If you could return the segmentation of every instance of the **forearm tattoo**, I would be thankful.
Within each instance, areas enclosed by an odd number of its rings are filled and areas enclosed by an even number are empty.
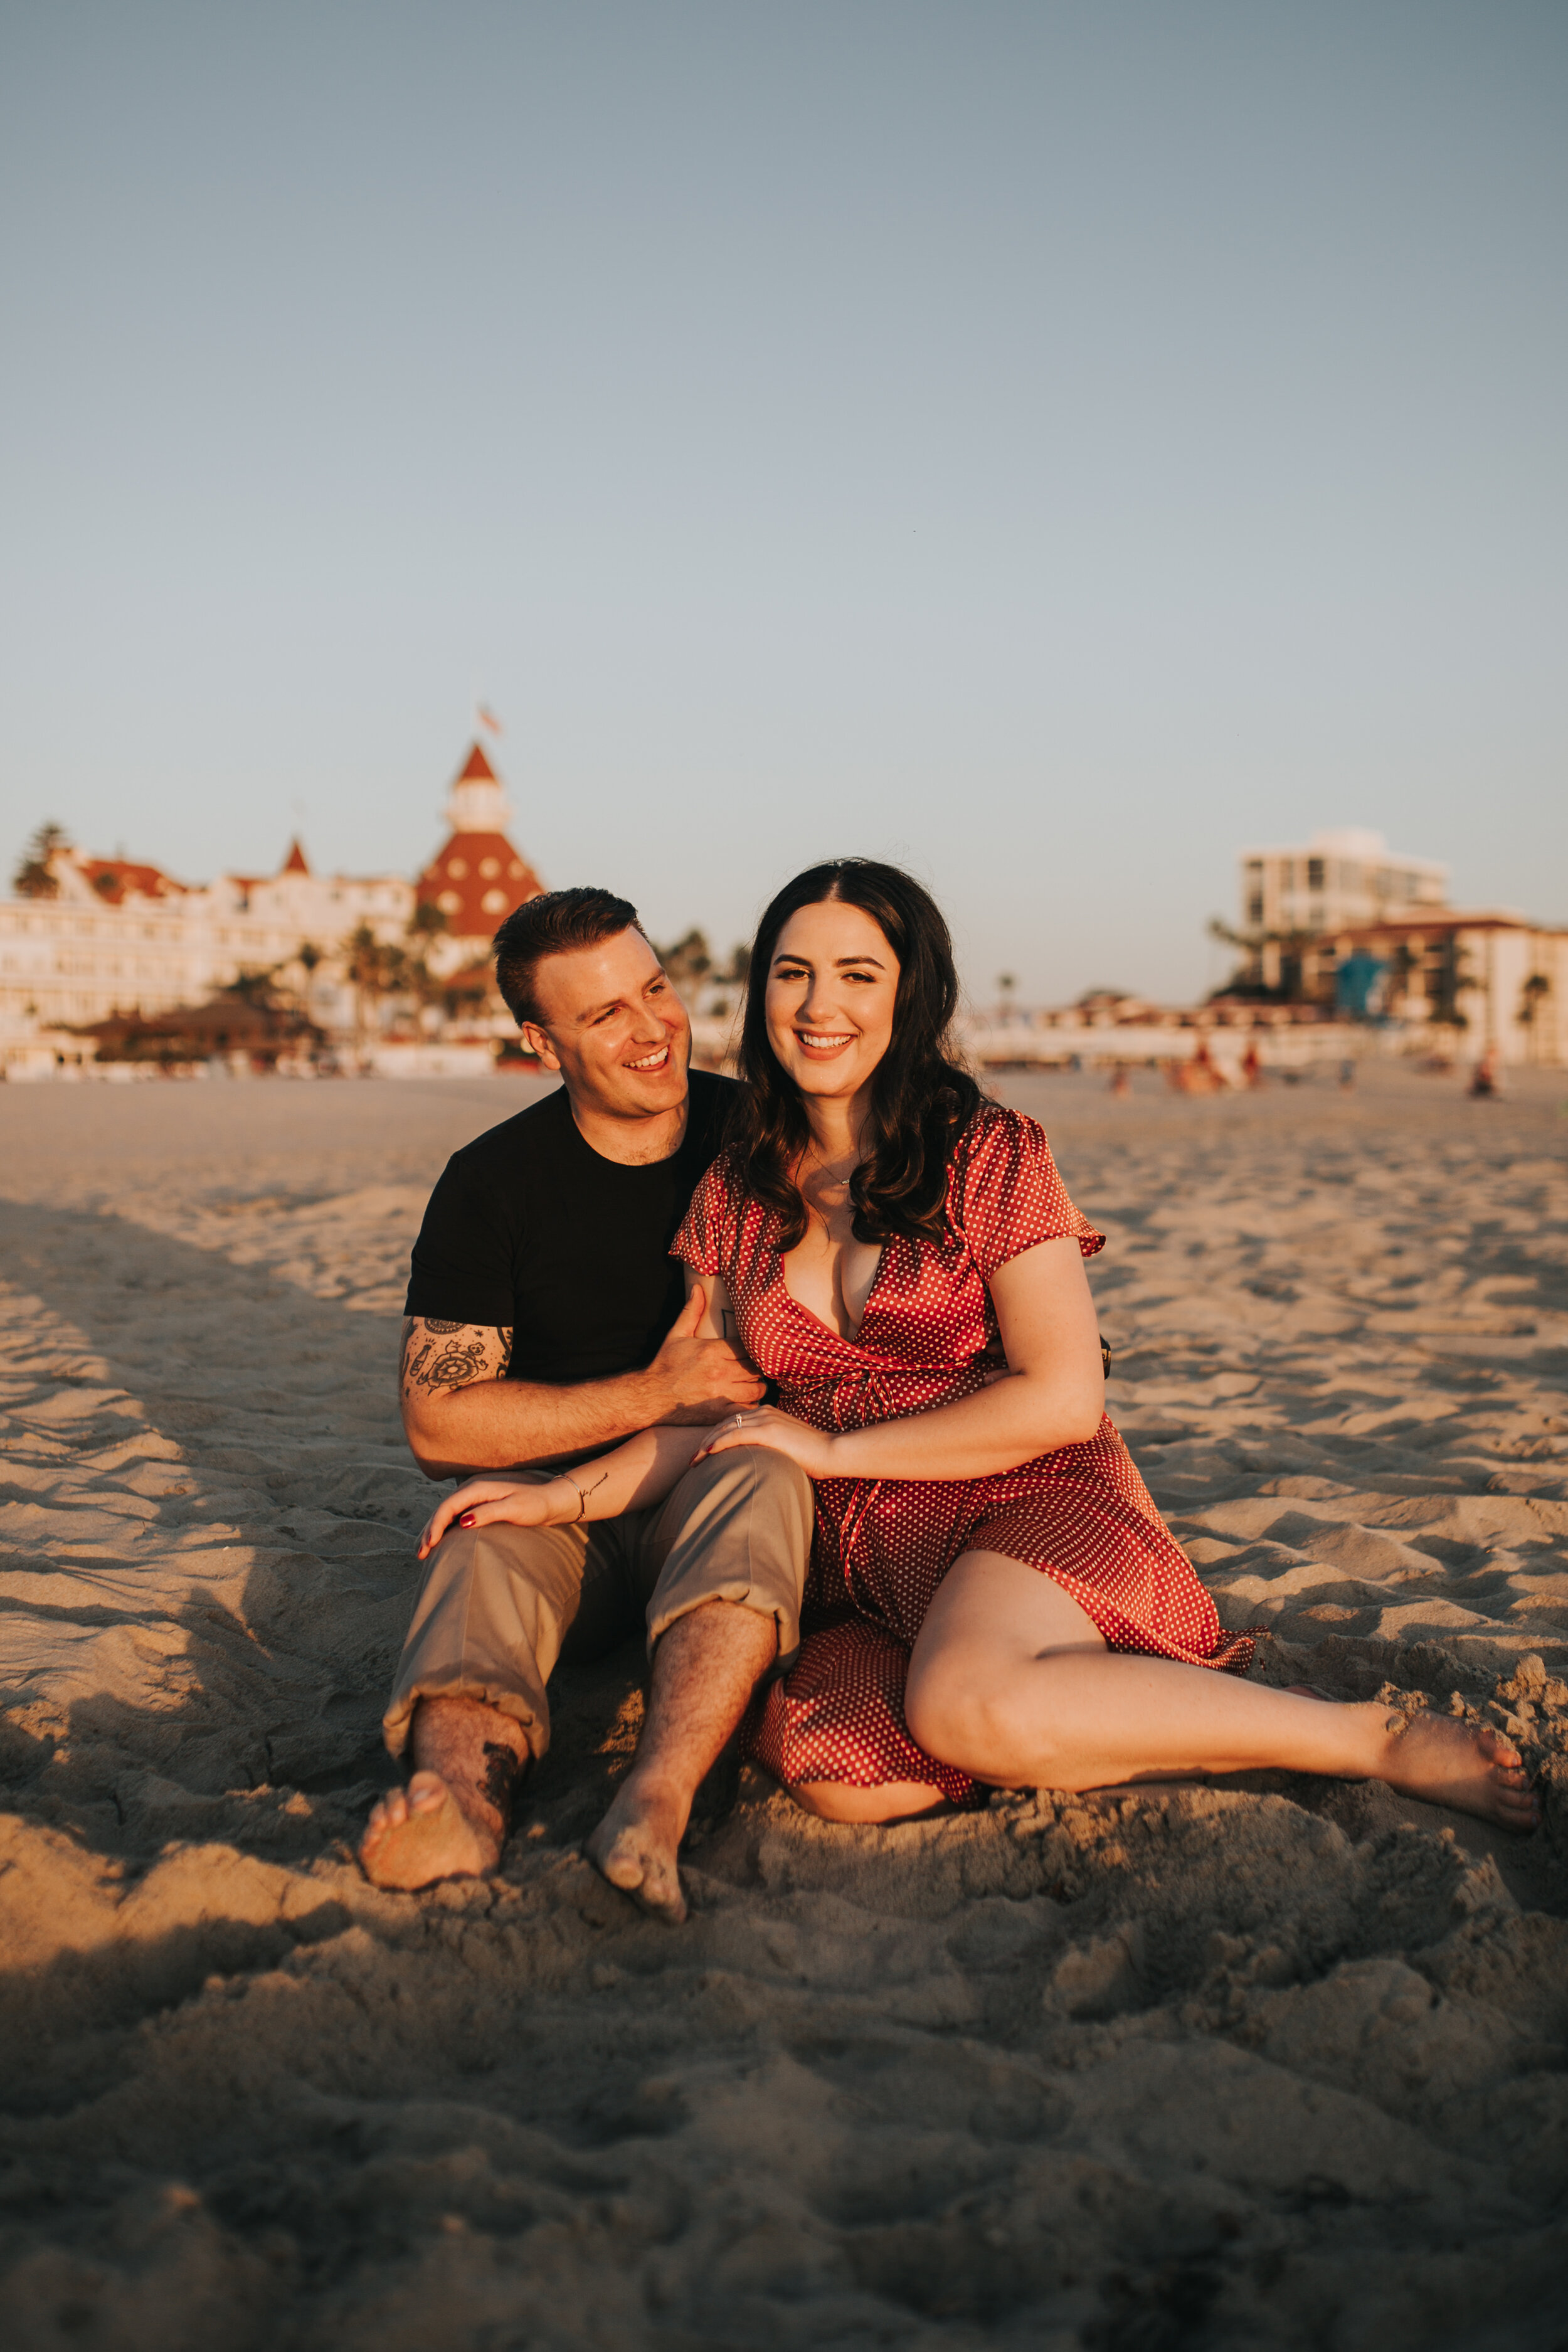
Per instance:
[[[411,1317],[404,1319],[400,1378],[401,1395],[405,1404],[420,1392],[426,1394],[465,1387],[477,1381],[502,1380],[510,1369],[514,1334],[511,1328],[490,1327]]]

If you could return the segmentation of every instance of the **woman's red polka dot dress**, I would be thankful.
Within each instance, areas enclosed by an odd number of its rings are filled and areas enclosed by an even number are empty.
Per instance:
[[[1212,1601],[1166,1528],[1109,1415],[1094,1438],[991,1475],[963,1480],[827,1480],[817,1483],[816,1530],[798,1657],[751,1727],[750,1752],[780,1780],[873,1786],[901,1780],[936,1786],[960,1803],[976,1793],[969,1777],[926,1756],[905,1728],[902,1698],[910,1654],[938,1583],[966,1549],[997,1550],[1052,1576],[1090,1616],[1110,1647],[1242,1672],[1252,1655],[1247,1638],[1225,1638]],[[921,1412],[975,1392],[1001,1358],[988,1280],[1009,1259],[1047,1240],[1071,1235],[1090,1256],[1105,1241],[1071,1204],[1038,1123],[1001,1107],[985,1106],[959,1141],[951,1165],[942,1245],[897,1236],[886,1244],[856,1340],[843,1338],[792,1297],[784,1279],[773,1214],[742,1191],[725,1156],[700,1182],[672,1250],[698,1273],[724,1280],[749,1359],[777,1385],[784,1411],[832,1433]]]

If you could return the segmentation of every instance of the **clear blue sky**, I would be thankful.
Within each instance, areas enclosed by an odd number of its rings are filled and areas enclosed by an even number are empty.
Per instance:
[[[501,712],[518,838],[551,882],[601,879],[637,898],[657,934],[699,920],[726,944],[797,866],[837,850],[900,856],[937,885],[979,992],[1005,967],[1035,999],[1110,982],[1181,997],[1222,973],[1203,921],[1233,909],[1236,848],[1356,823],[1453,865],[1457,895],[1568,920],[1568,7],[1503,0],[988,5],[988,0],[477,5],[471,0],[103,5],[0,5],[1,854],[44,815],[190,877],[275,865],[298,816],[317,863],[413,870],[429,855],[476,690]]]

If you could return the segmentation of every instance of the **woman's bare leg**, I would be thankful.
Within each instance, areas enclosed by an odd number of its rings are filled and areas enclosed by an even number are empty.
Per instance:
[[[1272,1767],[1352,1779],[1380,1778],[1404,1791],[1522,1831],[1534,1828],[1540,1813],[1516,1749],[1499,1732],[1426,1714],[1413,1719],[1377,1703],[1334,1705],[1145,1654],[1110,1654],[1091,1621],[1054,1580],[1004,1555],[973,1550],[958,1559],[938,1590],[913,1652],[906,1694],[906,1717],[911,1735],[929,1754],[995,1785],[1083,1790],[1134,1780]]]
[[[936,1809],[947,1801],[941,1790],[928,1784],[898,1782],[868,1787],[836,1782],[805,1782],[789,1785],[788,1793],[799,1806],[823,1819],[843,1822],[884,1823],[904,1820]]]

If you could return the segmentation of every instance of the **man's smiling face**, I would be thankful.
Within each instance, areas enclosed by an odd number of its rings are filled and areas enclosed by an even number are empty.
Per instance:
[[[575,1105],[600,1116],[632,1120],[667,1116],[686,1101],[690,1041],[689,1016],[648,940],[636,929],[628,929],[593,947],[548,956],[534,970],[533,994],[542,1020],[521,1024],[522,1034],[546,1067],[560,1070]]]

